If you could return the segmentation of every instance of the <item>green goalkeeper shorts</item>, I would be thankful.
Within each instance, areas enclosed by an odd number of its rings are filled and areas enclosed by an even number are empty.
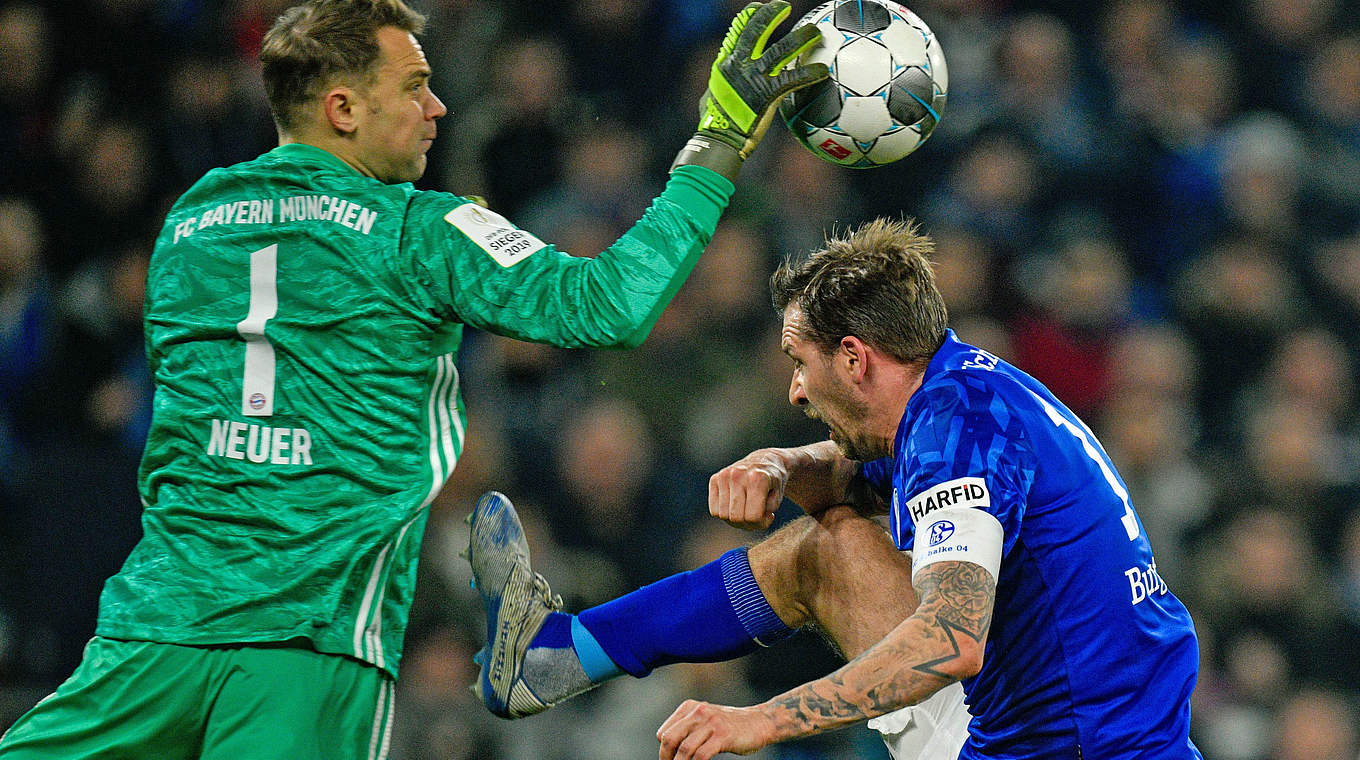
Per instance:
[[[0,740],[0,760],[190,760],[379,760],[387,755],[393,715],[393,682],[382,670],[348,658],[287,646],[186,646],[95,637],[88,645],[79,668],[56,692],[23,715]]]

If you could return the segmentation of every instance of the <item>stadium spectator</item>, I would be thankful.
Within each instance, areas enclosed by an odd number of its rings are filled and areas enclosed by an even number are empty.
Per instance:
[[[1225,232],[1217,161],[1220,130],[1236,113],[1240,75],[1235,60],[1237,52],[1209,31],[1194,37],[1175,36],[1158,46],[1159,75],[1156,91],[1161,95],[1125,122],[1126,137],[1142,155],[1130,173],[1133,180],[1123,197],[1125,232],[1133,241],[1140,269],[1165,286],[1178,279],[1188,260]]]
[[[497,85],[466,94],[470,96],[451,117],[449,131],[457,137],[437,149],[446,182],[487,197],[491,205],[516,219],[532,198],[545,191],[560,179],[566,159],[565,152],[570,133],[566,125],[586,119],[587,108],[569,84],[568,60],[562,43],[556,37],[531,35],[491,49],[489,62],[474,62],[490,69],[481,79]],[[543,152],[543,158],[526,162],[522,156]],[[463,56],[459,54],[457,68],[463,66]]]
[[[0,185],[6,194],[14,192],[35,193],[48,181],[56,159],[48,144],[56,125],[59,100],[52,95],[59,90],[59,70],[56,59],[56,38],[49,15],[43,6],[25,2],[14,2],[0,8],[0,70],[6,73],[0,80],[0,121],[5,125],[0,130]]]
[[[1094,88],[1079,81],[1076,41],[1065,23],[1055,16],[1032,12],[1010,22],[999,51],[1000,97],[988,119],[1024,136],[1039,162],[1053,175],[1050,179],[1078,198],[1106,190],[1109,170],[1123,163],[1122,144],[1109,139],[1099,117]]]
[[[1352,760],[1360,750],[1360,716],[1344,695],[1332,690],[1307,688],[1290,697],[1283,707],[1278,721],[1274,743],[1273,760]]]
[[[15,465],[21,455],[14,437],[16,420],[24,414],[23,406],[26,396],[31,392],[50,353],[56,321],[44,263],[46,239],[37,210],[23,197],[0,198],[0,471],[7,483],[17,476]]]
[[[1017,135],[999,128],[992,128],[982,134],[961,153],[950,172],[944,175],[924,201],[921,211],[922,220],[934,226],[951,226],[975,232],[1007,257],[1034,248],[1041,240],[1043,228],[1037,215],[1047,187],[1047,176],[1034,149]]]
[[[1301,237],[1311,233],[1303,224],[1300,211],[1305,146],[1299,130],[1275,113],[1252,112],[1228,125],[1222,139],[1219,185],[1223,188],[1225,223],[1243,234],[1282,247],[1297,245]]]
[[[1309,203],[1308,218],[1310,227],[1318,228],[1325,236],[1339,236],[1351,231],[1360,212],[1360,189],[1350,179],[1360,173],[1360,35],[1351,34],[1335,37],[1318,46],[1309,65],[1306,83],[1296,95],[1301,101],[1294,122],[1307,136],[1310,154],[1302,170],[1305,176],[1305,191]]]
[[[167,186],[186,187],[211,169],[240,162],[258,155],[260,146],[267,146],[274,133],[268,109],[264,106],[254,70],[235,58],[211,56],[189,56],[174,64],[165,81],[164,107],[157,112],[154,137],[166,155]]]
[[[1327,324],[1341,327],[1360,324],[1360,226],[1357,231],[1345,237],[1321,244],[1304,257],[1315,308]],[[1345,342],[1352,364],[1360,362],[1360,331],[1339,328],[1335,334]]]
[[[1108,398],[1112,378],[1109,366],[1110,346],[1132,319],[1132,289],[1122,253],[1113,238],[1090,229],[1064,232],[1052,257],[1029,256],[1017,279],[1022,281],[1028,308],[1016,316],[1012,327],[1014,359],[1082,417],[1092,416]]]
[[[1243,389],[1260,379],[1266,367],[1262,357],[1271,355],[1284,332],[1302,323],[1307,306],[1299,283],[1286,266],[1284,252],[1264,241],[1248,237],[1228,238],[1199,255],[1178,279],[1171,295],[1174,311],[1194,343],[1202,371],[1196,401],[1207,427],[1207,439],[1218,446],[1231,445],[1237,430],[1232,405]]]
[[[560,177],[525,199],[519,208],[527,226],[553,238],[570,232],[582,219],[591,220],[610,241],[620,235],[645,208],[657,189],[649,177],[642,133],[622,123],[596,119],[589,134],[576,134],[565,139],[559,152],[564,157]],[[579,255],[591,255],[588,249]]]

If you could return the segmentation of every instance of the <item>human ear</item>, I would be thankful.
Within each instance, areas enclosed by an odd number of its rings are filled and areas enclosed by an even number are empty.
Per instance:
[[[838,364],[842,366],[853,381],[858,382],[862,380],[867,370],[867,347],[859,338],[852,336],[847,336],[842,338],[837,348],[837,356]]]
[[[334,87],[323,96],[323,104],[327,120],[330,126],[339,133],[346,134],[353,133],[357,127],[357,103],[355,91],[347,87]]]

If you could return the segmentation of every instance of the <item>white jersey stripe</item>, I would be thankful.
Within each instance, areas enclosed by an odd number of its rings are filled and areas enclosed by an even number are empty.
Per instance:
[[[365,654],[364,639],[367,621],[384,567],[392,546],[390,543],[383,547],[376,560],[366,585],[365,594],[360,607],[355,624],[354,639],[354,656],[365,661],[370,661]]]
[[[437,366],[436,379],[431,389],[428,401],[428,421],[430,432],[430,447],[429,452],[432,475],[431,490],[421,505],[422,508],[430,502],[447,476],[442,466],[439,454],[440,446],[440,427],[439,416],[442,411],[440,401],[448,377],[446,372],[445,355],[436,358]]]
[[[382,626],[382,607],[385,597],[385,592],[388,585],[388,577],[384,576],[380,585],[375,603],[374,619],[368,627],[368,635],[370,643],[371,661],[381,668],[385,667],[385,656],[381,638]],[[393,545],[393,557],[397,555],[400,550],[405,538],[416,521],[416,517],[412,517],[402,528]],[[388,571],[390,575],[391,564],[396,563],[389,563]]]
[[[374,612],[380,616],[382,595],[385,590],[388,555],[394,554],[410,523],[403,528],[396,541],[388,544],[380,553],[370,574],[363,599],[356,617],[353,641],[355,658],[381,665],[381,640],[369,630],[369,616]],[[438,402],[448,377],[445,371],[444,356],[437,358],[436,376],[431,388],[427,402],[427,419],[430,427],[429,452],[432,475],[431,489],[420,506],[421,510],[431,502],[446,478],[439,455],[440,441],[438,422]],[[380,629],[381,623],[380,619],[375,625]]]
[[[1085,453],[1098,467],[1113,493],[1120,499],[1124,506],[1124,515],[1120,518],[1129,540],[1136,540],[1140,533],[1138,522],[1131,505],[1129,495],[1116,476],[1104,453],[1095,441],[1094,435],[1086,425],[1078,419],[1076,423],[1063,416],[1058,410],[1033,391],[1028,391],[1037,400],[1055,426],[1065,429],[1080,441]]]
[[[375,760],[387,760],[389,754],[392,736],[392,730],[396,711],[395,700],[395,692],[393,682],[389,680],[387,683],[388,697],[387,713],[384,727],[382,732],[383,736],[380,745],[378,756]]]
[[[386,584],[384,581],[375,604],[375,610],[372,622],[366,627],[365,638],[368,650],[370,654],[369,661],[379,667],[384,667],[384,658],[381,638],[382,604]]]
[[[460,379],[455,367],[453,388],[449,400],[449,406],[454,426],[454,433],[456,440],[456,453],[450,455],[449,462],[449,470],[451,475],[458,458],[461,454],[465,439],[465,422],[461,396]],[[450,362],[454,361],[450,356]]]
[[[385,668],[385,653],[382,641],[382,607],[394,558],[398,555],[409,531],[419,516],[438,494],[456,464],[456,452],[462,448],[462,426],[456,403],[458,378],[452,353],[437,357],[436,377],[431,389],[427,405],[430,439],[431,486],[415,515],[403,525],[396,539],[385,547],[370,577],[356,623],[355,638],[355,656]],[[458,427],[457,450],[452,436],[451,424]],[[446,468],[440,457],[442,448],[448,460]]]
[[[455,423],[450,421],[451,411],[455,417],[457,411],[452,409],[451,399],[456,397],[456,390],[458,386],[458,375],[452,355],[446,355],[440,358],[441,364],[447,367],[450,381],[443,390],[438,403],[440,423],[440,438],[448,474],[452,473],[456,460],[452,437],[452,428]]]
[[[446,354],[437,358],[438,368],[436,381],[430,395],[428,410],[428,420],[430,428],[430,445],[431,481],[429,490],[417,510],[417,514],[431,503],[438,494],[453,468],[453,461],[449,462],[447,469],[444,468],[440,456],[444,434],[441,429],[448,427],[447,414],[443,399],[448,387],[445,383],[456,382],[456,370],[446,372],[446,367],[452,370],[452,354]]]
[[[386,749],[391,737],[387,735],[390,729],[391,702],[393,689],[392,680],[384,678],[379,690],[371,733],[368,760],[379,760],[386,755]]]

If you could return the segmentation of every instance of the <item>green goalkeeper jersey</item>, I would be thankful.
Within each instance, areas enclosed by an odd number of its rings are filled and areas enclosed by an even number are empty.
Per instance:
[[[154,415],[140,469],[144,536],[100,597],[99,636],[195,645],[308,639],[319,651],[353,656],[396,675],[428,506],[454,467],[462,450],[466,421],[455,363],[463,325],[563,347],[631,347],[639,344],[696,262],[733,190],[731,183],[705,168],[679,167],[639,223],[594,260],[567,255],[464,198],[366,178],[323,149],[290,143],[249,162],[210,172],[176,202],[157,241],[148,276],[145,321],[147,353],[155,382]]]

